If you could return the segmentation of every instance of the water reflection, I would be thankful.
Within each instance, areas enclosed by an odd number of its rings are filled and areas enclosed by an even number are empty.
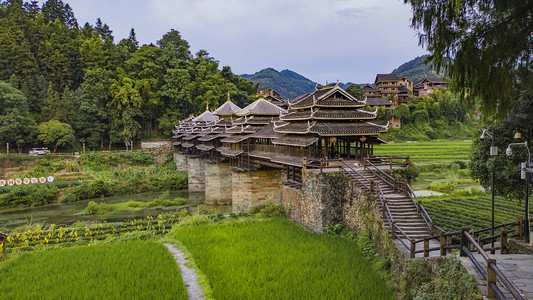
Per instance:
[[[178,207],[148,208],[136,211],[123,212],[115,214],[97,215],[84,215],[80,214],[91,200],[100,203],[113,204],[131,201],[135,201],[148,202],[153,200],[163,193],[159,192],[133,195],[108,197],[85,200],[72,203],[62,203],[30,208],[21,208],[4,210],[0,211],[0,228],[12,228],[31,223],[55,224],[60,225],[68,225],[78,221],[101,221],[114,222],[149,216],[156,216],[162,213],[176,210],[180,208]],[[185,191],[170,192],[169,195],[171,199],[178,197],[188,199],[190,204],[191,209],[205,202],[205,193],[189,193]],[[231,212],[231,206],[213,206],[212,208],[217,212]]]

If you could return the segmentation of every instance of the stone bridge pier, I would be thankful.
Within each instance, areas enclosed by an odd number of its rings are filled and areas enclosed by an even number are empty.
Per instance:
[[[174,160],[178,170],[188,172],[188,191],[192,193],[197,193],[201,192],[205,193],[205,203],[208,205],[232,205],[233,212],[246,211],[258,205],[270,203],[277,204],[281,203],[281,185],[285,175],[280,169],[262,169],[255,171],[236,171],[232,169],[229,163],[210,163],[199,157],[193,157],[178,153],[174,153]]]

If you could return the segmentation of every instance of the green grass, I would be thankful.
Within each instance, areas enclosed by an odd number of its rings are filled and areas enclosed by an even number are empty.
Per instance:
[[[391,289],[378,276],[373,270],[372,265],[362,257],[356,243],[342,238],[308,232],[286,219],[275,218],[267,220],[205,225],[174,228],[169,237],[183,244],[192,254],[197,265],[207,277],[212,287],[215,299],[393,299]]]
[[[471,228],[475,230],[491,227],[491,196],[475,197],[447,197],[427,198],[421,199],[425,208],[432,219],[437,222],[437,226],[449,231],[459,230],[463,227]],[[495,225],[515,221],[517,216],[523,216],[523,203],[519,206],[517,200],[510,200],[500,197],[495,197]]]
[[[0,264],[0,299],[187,299],[187,294],[177,265],[172,256],[164,245],[153,242],[124,242],[115,244],[104,244],[55,250],[26,253],[16,258]]]
[[[468,141],[431,141],[407,142],[384,144],[374,147],[374,155],[410,156],[412,162],[421,164],[436,163],[448,163],[460,160],[465,161],[470,159],[469,155],[472,142]]]

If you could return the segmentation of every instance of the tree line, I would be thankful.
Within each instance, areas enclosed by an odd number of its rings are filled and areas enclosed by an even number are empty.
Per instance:
[[[181,119],[204,110],[206,106],[216,107],[227,99],[228,90],[233,101],[240,106],[244,106],[254,99],[256,86],[232,73],[230,67],[225,66],[219,69],[219,63],[203,49],[192,55],[188,42],[175,30],[170,31],[154,44],[140,46],[133,28],[128,37],[116,42],[110,27],[99,19],[93,24],[79,25],[70,6],[60,0],[48,0],[41,6],[35,1],[8,0],[0,4],[0,107],[0,144],[8,143],[19,150],[40,143],[53,147],[77,146],[84,142],[88,148],[109,147],[113,144],[153,137],[170,137],[174,126]]]

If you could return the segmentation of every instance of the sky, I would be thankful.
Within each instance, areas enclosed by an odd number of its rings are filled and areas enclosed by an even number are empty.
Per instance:
[[[277,70],[290,69],[316,82],[322,83],[335,81],[360,83],[373,82],[377,73],[388,73],[405,62],[427,53],[418,43],[417,33],[409,26],[411,15],[410,7],[399,0],[112,0],[65,0],[73,9],[79,24],[94,23],[98,17],[109,25],[117,42],[129,35],[130,28],[134,28],[140,45],[154,43],[172,29],[179,31],[184,39],[188,41],[194,54],[201,49],[205,49],[223,66],[230,66],[235,74],[252,74],[264,68],[271,67]]]

